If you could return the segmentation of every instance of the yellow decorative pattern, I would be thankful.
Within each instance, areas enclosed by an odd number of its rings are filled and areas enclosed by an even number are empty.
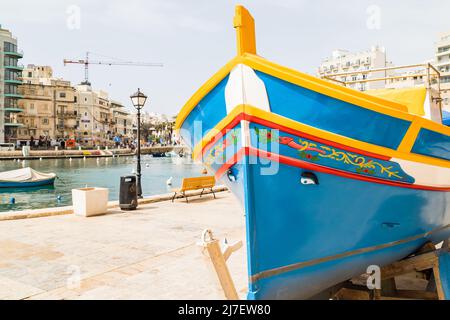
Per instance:
[[[321,148],[329,153],[324,155],[319,153],[319,157],[328,158],[338,161],[342,161],[346,164],[350,164],[357,167],[361,169],[373,169],[379,168],[381,174],[387,174],[389,178],[394,177],[402,179],[398,171],[392,171],[393,166],[385,167],[380,163],[373,160],[372,159],[368,160],[364,157],[356,154],[339,151],[329,147],[321,146]]]

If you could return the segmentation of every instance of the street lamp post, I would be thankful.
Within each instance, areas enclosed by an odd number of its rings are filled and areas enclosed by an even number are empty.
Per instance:
[[[140,138],[140,123],[141,119],[140,118],[141,114],[140,112],[146,102],[147,96],[138,88],[137,92],[130,96],[133,104],[137,111],[137,175],[136,173],[137,179],[137,197],[142,198],[141,175],[141,161]]]

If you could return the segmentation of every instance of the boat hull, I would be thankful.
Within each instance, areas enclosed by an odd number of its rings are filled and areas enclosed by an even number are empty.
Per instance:
[[[374,265],[381,267],[412,254],[427,242],[437,243],[450,238],[450,142],[447,128],[396,110],[398,106],[387,101],[371,98],[362,93],[335,86],[312,77],[270,64],[255,56],[244,56],[232,62],[214,78],[199,90],[201,98],[194,95],[177,120],[182,138],[193,150],[194,159],[201,161],[236,195],[245,210],[249,285],[248,299],[309,299],[335,285],[366,272],[368,267]]]
[[[249,262],[251,272],[249,298],[264,299],[303,299],[311,297],[329,287],[365,272],[372,265],[382,266],[401,259],[414,252],[427,242],[437,243],[450,237],[450,216],[442,210],[450,200],[449,193],[409,189],[355,180],[311,170],[307,171],[315,174],[319,181],[319,185],[302,185],[299,181],[305,169],[280,163],[278,175],[262,175],[258,173],[264,165],[255,164],[258,160],[255,155],[243,158],[244,163],[254,163],[247,167],[252,198],[248,199],[246,204],[248,249],[252,257]]]
[[[50,185],[54,185],[55,178],[50,178],[52,179],[48,179],[39,181],[35,181],[15,182],[9,182],[3,181],[5,182],[0,182],[0,188],[17,188],[34,187]]]
[[[247,250],[249,257],[249,299],[307,299],[334,285],[365,272],[369,266],[375,265],[380,267],[403,258],[414,252],[427,242],[437,243],[450,237],[450,215],[447,209],[450,202],[450,195],[447,191],[412,185],[414,178],[405,173],[396,163],[361,155],[366,160],[380,165],[366,173],[353,165],[346,165],[335,159],[330,161],[326,154],[318,154],[319,147],[336,151],[336,147],[316,142],[315,147],[309,146],[308,151],[298,150],[299,146],[291,143],[283,144],[293,138],[299,142],[309,140],[271,127],[265,127],[247,117],[244,124],[240,122],[205,150],[203,160],[242,202],[246,213]],[[316,176],[318,184],[301,184],[301,178],[305,171]],[[382,175],[380,167],[391,169],[392,180],[375,178]],[[248,128],[250,145],[244,146],[243,127]],[[327,160],[321,163],[319,158]]]

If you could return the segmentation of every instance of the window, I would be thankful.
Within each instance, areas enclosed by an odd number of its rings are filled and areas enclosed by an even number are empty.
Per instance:
[[[31,78],[32,76],[32,72],[28,72],[28,77]]]
[[[47,125],[49,124],[49,122],[48,118],[43,118],[42,120],[42,124]]]
[[[15,108],[18,107],[18,100],[16,99],[5,97],[4,100],[5,107],[11,107]]]
[[[74,101],[76,104],[77,100],[77,96],[74,96]]]
[[[17,52],[17,45],[14,44],[9,42],[4,42],[4,51],[7,52]]]
[[[34,103],[30,103],[30,110],[34,110]]]
[[[4,59],[4,66],[17,66],[18,59],[13,57],[7,56],[5,56]]]
[[[85,111],[84,116],[87,116],[87,112],[86,113]]]
[[[13,80],[18,81],[19,79],[19,75],[17,71],[6,69],[4,73],[5,75],[5,80]]]
[[[60,92],[59,95],[60,98],[66,98],[66,93],[64,92]]]
[[[17,87],[17,85],[5,84],[4,89],[5,89],[5,93],[8,94],[18,94]]]

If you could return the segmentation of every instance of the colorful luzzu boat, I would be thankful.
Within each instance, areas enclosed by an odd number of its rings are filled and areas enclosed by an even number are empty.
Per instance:
[[[427,242],[437,243],[450,238],[450,128],[429,119],[412,114],[404,104],[357,91],[280,66],[256,55],[254,21],[246,9],[238,5],[234,22],[237,32],[238,54],[194,94],[178,115],[176,126],[183,139],[193,150],[193,157],[208,166],[232,191],[242,203],[246,214],[246,226],[249,281],[248,299],[299,299],[310,298],[339,283],[365,272],[370,265],[384,266],[412,254]],[[416,89],[415,96],[423,104],[427,96],[427,89]]]

